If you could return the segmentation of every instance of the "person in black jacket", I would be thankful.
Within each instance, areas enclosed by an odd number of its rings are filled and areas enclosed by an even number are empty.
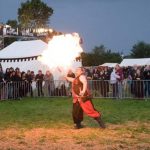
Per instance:
[[[33,97],[33,93],[32,84],[33,79],[34,80],[30,70],[28,70],[26,76],[27,84],[27,88],[28,92],[30,92],[31,97]]]
[[[44,75],[40,69],[38,72],[38,73],[35,78],[38,91],[38,96],[44,96],[42,85],[44,79]]]
[[[6,71],[4,75],[4,78],[6,82],[7,90],[7,98],[10,99],[12,98],[12,92],[11,79],[10,75],[11,76],[10,68],[6,68]]]
[[[21,86],[22,82],[21,73],[19,68],[16,68],[15,70],[15,74],[16,86],[15,84],[16,88],[16,97],[17,99],[21,99],[22,97],[22,91]]]
[[[147,96],[149,97],[150,95],[150,66],[146,66],[144,69],[143,73],[144,85],[144,96],[148,97]]]
[[[3,96],[4,98],[4,91],[3,93],[4,90],[3,89],[5,81],[4,78],[4,74],[1,66],[0,69],[0,100]]]

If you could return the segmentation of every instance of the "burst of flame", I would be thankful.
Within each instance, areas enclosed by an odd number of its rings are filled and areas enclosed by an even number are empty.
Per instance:
[[[74,61],[77,56],[78,58],[79,54],[84,50],[81,47],[80,42],[80,38],[78,33],[74,33],[70,34],[66,34],[55,36],[49,41],[48,45],[48,49],[44,51],[40,60],[41,61],[45,64],[49,66],[50,68],[63,67],[63,68],[68,67],[71,65],[72,61]]]

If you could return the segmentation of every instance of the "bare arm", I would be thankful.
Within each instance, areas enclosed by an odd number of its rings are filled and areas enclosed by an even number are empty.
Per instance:
[[[70,82],[73,82],[74,80],[74,78],[70,77],[66,77],[64,78]]]
[[[80,79],[80,80],[83,84],[83,88],[81,92],[80,90],[80,96],[83,96],[85,93],[87,89],[87,81],[86,76],[82,75],[81,75],[79,79]]]

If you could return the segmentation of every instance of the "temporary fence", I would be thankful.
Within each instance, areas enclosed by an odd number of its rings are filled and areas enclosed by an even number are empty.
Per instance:
[[[40,81],[34,82],[36,81],[30,82],[24,81],[12,82],[0,83],[0,100],[13,99],[20,99],[24,97],[65,97],[70,96],[72,95],[71,88],[71,83],[61,80],[57,80],[53,81]],[[150,81],[148,80],[124,80],[121,82],[111,82],[110,84],[110,80],[88,80],[88,86],[93,97],[94,98],[103,98],[124,99],[150,99]]]
[[[101,98],[105,98],[122,99],[150,99],[150,81],[148,80],[126,80],[126,79],[120,82],[110,82],[110,80],[93,80],[89,81],[89,85],[91,93],[92,93],[93,97]]]

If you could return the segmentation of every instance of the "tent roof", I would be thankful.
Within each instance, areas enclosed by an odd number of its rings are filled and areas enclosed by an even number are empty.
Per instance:
[[[29,57],[41,55],[41,54],[44,50],[48,48],[48,47],[47,43],[46,43],[41,40],[34,40],[30,41],[18,41],[14,42],[0,51],[0,59],[5,58],[3,59],[12,58],[18,58]]]
[[[116,63],[105,63],[99,66],[103,66],[114,67],[118,64]]]
[[[136,59],[123,59],[123,60],[120,64],[120,66],[129,66],[140,65],[138,66],[150,65],[150,58],[140,58]]]

